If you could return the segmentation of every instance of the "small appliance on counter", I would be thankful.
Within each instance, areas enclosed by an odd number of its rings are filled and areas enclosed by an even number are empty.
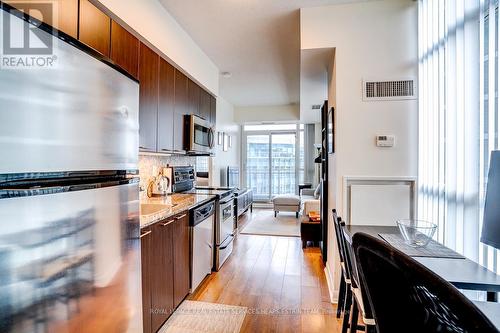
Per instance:
[[[149,183],[148,188],[148,197],[162,197],[172,193],[172,167],[166,167],[161,169],[157,176]]]

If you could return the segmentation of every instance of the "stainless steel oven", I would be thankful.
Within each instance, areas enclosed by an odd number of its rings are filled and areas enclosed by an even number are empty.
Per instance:
[[[211,154],[215,144],[215,138],[214,131],[209,122],[195,115],[187,115],[188,133],[189,133],[187,150],[192,153]]]

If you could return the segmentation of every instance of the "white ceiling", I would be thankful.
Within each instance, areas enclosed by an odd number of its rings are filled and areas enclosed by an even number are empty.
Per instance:
[[[299,8],[354,2],[360,2],[360,0],[198,0],[159,0],[163,5],[218,67],[222,73],[226,71],[233,73],[231,79],[220,77],[220,95],[236,106],[255,106],[282,105],[299,103],[300,75],[300,31]]]

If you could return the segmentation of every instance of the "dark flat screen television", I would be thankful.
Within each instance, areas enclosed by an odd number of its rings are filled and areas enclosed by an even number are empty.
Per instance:
[[[483,220],[483,225],[481,238],[481,242],[494,247],[500,250],[500,151],[493,151],[491,155],[487,186],[485,201]]]
[[[223,181],[223,185],[228,187],[232,187],[239,188],[240,184],[240,174],[239,167],[232,166],[228,166],[224,171]]]

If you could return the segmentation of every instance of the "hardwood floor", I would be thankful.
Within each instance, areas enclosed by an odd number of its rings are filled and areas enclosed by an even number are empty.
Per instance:
[[[302,249],[299,237],[283,237],[239,234],[235,241],[233,254],[224,265],[220,271],[209,276],[189,299],[210,302],[249,307],[241,332],[338,332],[340,325],[335,316],[335,306],[330,301],[319,248]]]

